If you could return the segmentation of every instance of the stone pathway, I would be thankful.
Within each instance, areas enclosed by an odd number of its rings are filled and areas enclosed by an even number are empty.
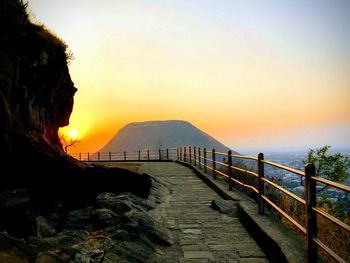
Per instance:
[[[269,262],[263,252],[252,238],[247,232],[237,217],[230,217],[215,210],[210,207],[211,201],[220,197],[187,168],[175,163],[144,163],[140,168],[140,172],[145,172],[159,178],[168,184],[171,194],[166,201],[159,209],[161,210],[159,219],[172,233],[174,240],[174,245],[164,248],[161,255],[157,255],[149,261],[152,262],[177,262],[182,263],[189,262],[254,262],[258,263],[263,262]]]

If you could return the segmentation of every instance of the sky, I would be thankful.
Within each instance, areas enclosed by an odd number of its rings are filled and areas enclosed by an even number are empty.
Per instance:
[[[316,1],[300,0],[146,0],[103,0],[29,0],[29,7],[36,21],[42,22],[67,43],[75,58],[69,66],[71,77],[78,90],[75,96],[74,108],[69,125],[63,132],[75,131],[80,141],[71,152],[94,152],[102,148],[126,123],[154,120],[186,120],[235,150],[306,149],[330,145],[334,148],[350,149],[350,0],[320,0]]]

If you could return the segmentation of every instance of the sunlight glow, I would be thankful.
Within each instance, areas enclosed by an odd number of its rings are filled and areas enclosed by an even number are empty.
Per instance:
[[[74,130],[69,131],[69,133],[68,134],[70,139],[75,140],[77,139],[79,134],[78,135],[78,131],[74,129]]]
[[[350,45],[349,15],[350,1],[332,1],[258,0],[242,1],[160,0],[137,1],[101,1],[29,0],[29,6],[38,21],[42,21],[67,43],[75,58],[69,66],[71,76],[78,91],[74,97],[74,108],[67,127],[60,129],[67,139],[77,136],[80,142],[75,151],[97,151],[115,135],[117,131],[128,123],[155,120],[186,120],[231,147],[252,147],[257,145],[271,148],[287,145],[310,147],[316,143],[320,146],[327,144],[337,147],[350,147],[350,142],[345,134],[350,128]],[[331,136],[323,136],[322,129],[331,130]]]

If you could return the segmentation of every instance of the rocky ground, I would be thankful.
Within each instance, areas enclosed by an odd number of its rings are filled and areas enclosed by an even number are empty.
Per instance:
[[[104,192],[99,194],[89,205],[75,209],[67,210],[63,207],[58,206],[43,214],[31,207],[30,199],[26,195],[26,190],[13,190],[0,193],[0,200],[1,226],[7,226],[7,231],[0,232],[0,262],[6,263],[27,262],[43,263],[52,262],[79,262],[83,263],[104,262],[145,262],[153,253],[160,253],[160,246],[168,246],[172,244],[171,234],[149,214],[164,198],[168,193],[168,189],[161,184],[158,179],[152,178],[152,187],[148,198],[142,198],[127,192],[116,193]]]

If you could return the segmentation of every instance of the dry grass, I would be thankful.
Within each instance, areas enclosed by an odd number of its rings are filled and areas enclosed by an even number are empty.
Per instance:
[[[332,250],[346,262],[350,262],[350,254],[349,250],[350,242],[350,233],[326,219],[319,215],[318,214],[317,219],[318,232],[317,236],[320,240]],[[305,213],[304,206],[289,198],[279,195],[274,195],[270,193],[270,197],[278,206],[302,225],[305,226]],[[343,214],[338,210],[338,216],[333,213],[331,208],[324,204],[324,205],[317,207],[335,217],[346,223],[348,219],[345,214]],[[283,223],[300,234],[296,227],[295,227],[286,219],[282,217],[275,211],[271,210],[273,212],[280,218]],[[324,262],[336,262],[325,252],[319,247],[319,253],[323,258]]]

